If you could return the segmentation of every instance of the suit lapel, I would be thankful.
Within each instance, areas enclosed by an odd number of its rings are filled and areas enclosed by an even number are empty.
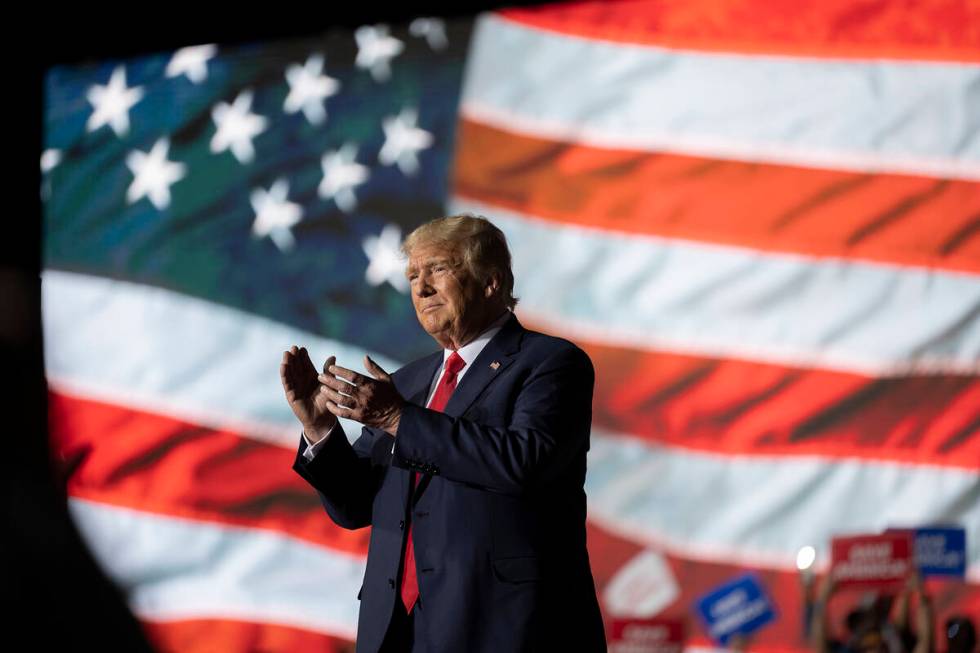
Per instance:
[[[472,368],[466,372],[450,398],[443,413],[455,418],[463,414],[481,394],[488,385],[512,363],[519,349],[524,330],[513,313],[510,318],[484,348],[475,360],[471,363]],[[421,366],[426,370],[424,382],[420,379],[413,383],[421,383],[421,389],[417,390],[410,400],[413,403],[424,406],[434,377],[441,369],[443,362],[443,354],[439,352],[434,363]],[[412,494],[411,506],[406,505],[406,510],[410,510],[419,500],[431,480],[430,474],[422,474]],[[406,498],[411,487],[411,474],[409,472],[405,490]]]
[[[443,351],[438,351],[427,358],[419,366],[419,370],[415,376],[407,382],[405,391],[403,394],[408,402],[425,407],[432,380],[437,372],[443,366]],[[412,479],[414,475],[413,471],[405,470],[402,492],[403,507],[406,515],[410,509],[409,499],[413,496],[418,497],[420,487],[416,486],[412,493]]]
[[[408,402],[421,406],[425,406],[434,376],[441,368],[443,364],[443,352],[439,351],[427,357],[419,366],[419,370],[413,378],[409,380],[406,384],[405,392],[402,393]]]
[[[487,344],[478,356],[471,364],[471,369],[467,370],[459,384],[451,396],[443,413],[455,418],[461,416],[481,394],[487,386],[513,362],[514,356],[519,349],[524,329],[512,314],[510,318],[501,329]]]

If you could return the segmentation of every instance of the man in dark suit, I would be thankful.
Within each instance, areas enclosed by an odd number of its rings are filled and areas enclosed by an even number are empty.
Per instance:
[[[589,440],[594,373],[589,357],[571,342],[524,329],[511,311],[515,304],[509,253],[503,233],[482,217],[453,215],[420,226],[404,242],[413,302],[420,324],[444,349],[388,375],[366,356],[367,376],[336,365],[330,356],[319,375],[304,348],[284,352],[281,374],[286,397],[305,430],[293,468],[317,489],[328,514],[340,526],[351,529],[372,526],[358,628],[357,652],[412,651],[463,653],[541,651],[605,651],[604,634],[586,547],[584,481]],[[349,417],[365,426],[352,447],[335,417]]]

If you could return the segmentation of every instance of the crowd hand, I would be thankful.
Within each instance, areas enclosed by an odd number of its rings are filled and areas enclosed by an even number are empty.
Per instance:
[[[326,388],[326,408],[335,416],[349,418],[367,426],[381,429],[393,435],[396,434],[404,400],[397,390],[389,375],[369,357],[364,356],[365,367],[371,376],[369,377],[343,367],[332,364],[325,368],[325,373],[318,377],[319,382]]]
[[[836,580],[834,576],[833,570],[831,567],[822,579],[818,593],[818,600],[825,603],[828,601],[836,588]]]
[[[923,581],[921,572],[916,569],[910,572],[906,580],[906,591],[913,593],[922,593],[923,589]]]
[[[749,642],[749,636],[743,633],[738,633],[731,636],[728,643],[729,645],[729,650],[735,653],[743,653],[748,650]]]
[[[329,399],[327,389],[320,382],[317,371],[310,359],[306,348],[293,346],[284,353],[280,367],[280,376],[286,398],[294,414],[303,426],[307,438],[314,442],[322,438],[336,423],[336,417],[328,408]],[[335,362],[335,356],[326,358],[323,368],[324,374]]]

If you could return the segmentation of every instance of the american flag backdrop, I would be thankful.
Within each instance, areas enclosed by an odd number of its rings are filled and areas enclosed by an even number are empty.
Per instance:
[[[160,649],[184,651],[342,651],[352,647],[369,531],[334,527],[307,484],[290,469],[300,433],[279,385],[281,351],[306,344],[316,363],[335,353],[341,365],[359,367],[366,352],[389,371],[437,348],[415,321],[398,251],[401,237],[423,221],[452,212],[483,213],[504,230],[513,252],[519,317],[526,326],[572,339],[589,353],[598,371],[588,478],[590,556],[605,617],[688,616],[690,649],[712,647],[691,613],[696,598],[747,570],[755,570],[777,606],[778,620],[753,638],[753,651],[805,650],[797,550],[811,544],[825,566],[831,536],[932,523],[961,524],[967,530],[967,579],[930,582],[940,620],[953,613],[980,615],[980,5],[970,0],[780,3],[647,0],[546,5],[459,18],[329,30],[321,36],[232,46],[206,45],[119,60],[56,66],[45,75],[42,304],[52,452],[67,482],[73,520]]]

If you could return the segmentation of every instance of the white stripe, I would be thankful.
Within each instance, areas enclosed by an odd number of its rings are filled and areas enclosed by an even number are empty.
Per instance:
[[[315,365],[333,353],[339,364],[358,369],[366,352],[388,372],[400,366],[385,357],[337,341],[329,340],[242,311],[159,288],[74,273],[46,270],[42,279],[42,307],[46,372],[52,387],[70,394],[167,414],[202,425],[242,432],[291,448],[297,446],[300,428],[284,397],[278,372],[282,353],[294,344],[306,346]],[[350,439],[358,437],[361,426],[344,418],[344,429]]]
[[[879,376],[915,373],[980,373],[980,275],[777,253],[642,235],[631,235],[546,221],[473,201],[458,199],[451,203],[453,211],[486,214],[505,232],[512,252],[519,315],[563,335],[602,343],[712,357],[741,358],[801,367],[819,367]]]
[[[835,534],[875,533],[888,527],[911,527],[939,523],[963,525],[967,532],[969,576],[980,582],[980,473],[950,468],[797,456],[764,457],[711,454],[652,444],[638,439],[599,433],[593,430],[586,482],[589,518],[605,528],[633,540],[666,549],[680,557],[768,568],[795,569],[796,552],[805,545],[815,546],[821,564],[826,564],[830,540]]]
[[[358,605],[356,598],[364,573],[364,560],[270,531],[232,527],[162,516],[73,498],[69,500],[73,519],[106,572],[125,591],[131,608],[138,616],[155,621],[211,618],[282,624],[350,639],[355,637]]]
[[[465,75],[461,111],[468,118],[508,130],[602,147],[671,152],[703,156],[825,168],[904,173],[980,179],[980,70],[980,66],[954,63],[830,60],[692,52],[587,39],[526,26],[489,14],[479,21]]]

